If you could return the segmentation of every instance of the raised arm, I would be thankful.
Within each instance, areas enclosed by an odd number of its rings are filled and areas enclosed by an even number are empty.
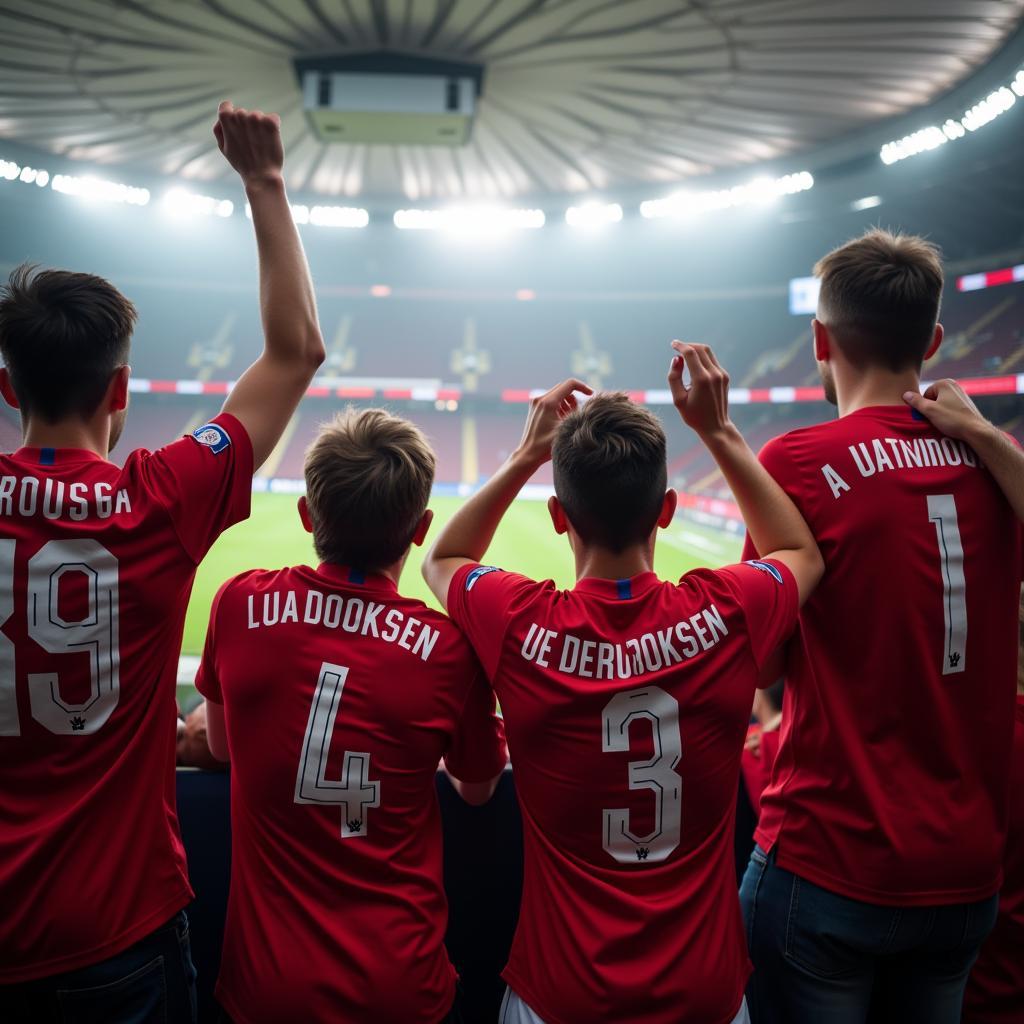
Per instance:
[[[694,430],[717,463],[739,506],[754,545],[764,558],[775,558],[787,565],[796,579],[801,605],[822,577],[824,565],[812,533],[794,503],[760,463],[728,415],[728,377],[709,347],[674,341],[672,346],[679,354],[673,359],[668,378],[674,403],[684,422]],[[690,371],[691,384],[688,389],[683,382],[684,365]]]
[[[483,487],[458,509],[442,530],[424,559],[422,571],[428,586],[446,609],[450,581],[460,567],[468,562],[476,562],[483,558],[504,515],[523,486],[538,468],[551,459],[551,448],[558,423],[578,405],[574,392],[593,393],[587,385],[575,379],[568,379],[532,401],[523,436],[518,447]]]
[[[923,395],[908,391],[903,399],[947,436],[965,441],[974,449],[1003,491],[1019,519],[1024,520],[1024,452],[1004,433],[983,416],[970,398],[954,380],[944,379],[931,385]]]
[[[278,115],[236,109],[227,100],[220,105],[214,133],[222,153],[241,178],[251,209],[259,256],[261,313],[264,333],[264,351],[237,381],[223,408],[241,421],[252,443],[255,469],[262,465],[275,447],[325,355],[309,270],[291,213],[282,174],[284,156]]]

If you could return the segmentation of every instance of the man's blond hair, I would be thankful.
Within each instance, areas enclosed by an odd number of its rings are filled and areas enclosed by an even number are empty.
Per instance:
[[[314,545],[321,560],[371,571],[395,564],[407,551],[428,503],[435,472],[436,458],[425,436],[415,424],[380,409],[348,409],[320,428],[319,435],[307,451],[304,469],[308,507],[313,526]]]
[[[830,252],[815,265],[814,273],[821,281],[817,317],[829,328],[844,355],[859,369],[875,364],[896,372],[919,367],[932,340],[938,317],[943,285],[941,254],[937,247],[921,237],[874,229]]]

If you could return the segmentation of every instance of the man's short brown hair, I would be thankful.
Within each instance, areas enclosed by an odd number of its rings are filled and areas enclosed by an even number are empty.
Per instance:
[[[73,415],[86,420],[98,409],[114,372],[127,363],[131,337],[137,317],[134,305],[105,279],[93,275],[59,270],[41,270],[25,263],[14,270],[0,292],[0,351],[23,415],[34,414],[53,424]]]
[[[561,421],[552,448],[555,493],[578,535],[587,543],[617,553],[648,538],[658,521],[667,485],[666,438],[660,422],[650,411],[632,402],[624,393],[607,393],[592,398]]]
[[[306,454],[304,470],[315,550],[323,561],[372,571],[395,564],[406,552],[429,501],[437,461],[426,438],[417,426],[382,409],[348,409],[323,426]]]
[[[858,369],[874,364],[896,372],[919,367],[931,342],[937,321],[943,285],[941,254],[936,246],[920,237],[875,229],[833,250],[815,264],[814,273],[822,281],[818,304],[818,318],[827,326],[844,354]]]

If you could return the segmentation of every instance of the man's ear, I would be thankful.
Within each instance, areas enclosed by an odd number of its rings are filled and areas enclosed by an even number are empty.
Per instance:
[[[832,342],[826,326],[816,318],[812,320],[813,342],[814,357],[817,362],[829,362],[831,358],[831,348]]]
[[[662,508],[657,523],[658,527],[664,529],[671,525],[678,503],[678,497],[677,493],[674,489],[669,488],[664,495]]]
[[[416,546],[421,546],[424,542],[433,518],[434,512],[430,509],[426,509],[423,514],[419,522],[413,535],[411,543]]]
[[[553,495],[548,498],[547,506],[552,523],[556,533],[562,535],[568,533],[569,523],[564,510],[556,496]]]
[[[115,371],[108,388],[108,411],[113,412],[121,411],[127,408],[129,397],[128,384],[131,372],[130,366],[126,364],[120,367]]]
[[[933,357],[940,347],[944,336],[944,329],[941,323],[937,323],[935,329],[933,337],[929,347],[924,356],[925,361]]]
[[[313,526],[310,514],[307,500],[305,495],[298,497],[297,506],[300,519],[305,530],[312,535],[313,532]]]
[[[16,409],[20,408],[18,400],[12,385],[9,372],[6,367],[0,367],[0,393],[9,406]]]

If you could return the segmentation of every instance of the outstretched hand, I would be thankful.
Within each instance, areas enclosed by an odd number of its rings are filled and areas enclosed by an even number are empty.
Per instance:
[[[934,427],[950,438],[970,440],[973,433],[988,426],[988,422],[958,383],[951,379],[944,379],[931,384],[923,394],[908,391],[903,396],[905,402],[931,422]]]
[[[225,100],[219,105],[217,122],[213,125],[213,132],[222,153],[246,185],[279,177],[283,166],[284,154],[280,130],[280,117],[276,114],[266,114],[234,107],[230,100]]]
[[[551,459],[551,448],[559,423],[579,405],[575,392],[585,395],[593,394],[591,387],[576,379],[568,379],[542,395],[532,399],[523,435],[518,448],[518,454],[538,466]]]
[[[718,362],[709,346],[685,343],[677,340],[672,342],[672,346],[678,354],[673,358],[668,375],[668,382],[674,404],[686,424],[702,437],[711,436],[731,428],[728,405],[729,376]],[[683,368],[689,370],[691,383],[688,388],[683,382]]]

